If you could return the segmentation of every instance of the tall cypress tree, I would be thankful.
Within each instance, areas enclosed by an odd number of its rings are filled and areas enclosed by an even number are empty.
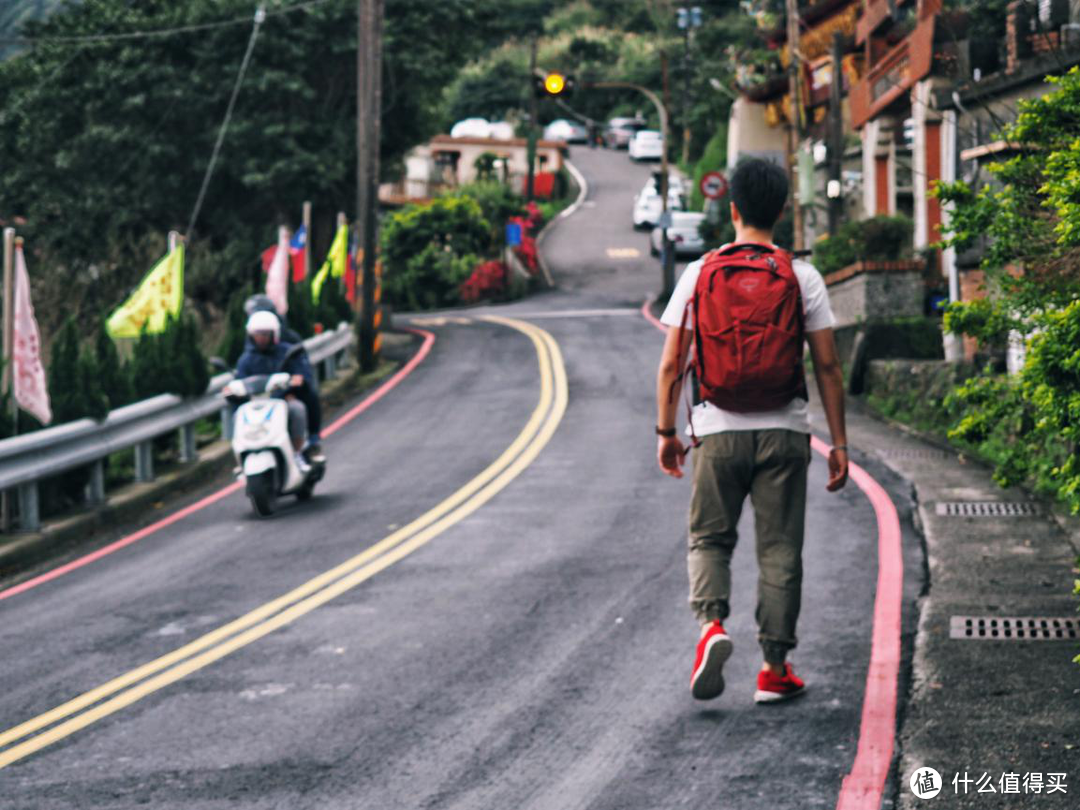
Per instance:
[[[97,371],[103,391],[108,400],[110,409],[114,409],[135,401],[129,366],[122,362],[115,344],[105,328],[105,322],[101,321],[95,340],[94,351],[97,366]]]

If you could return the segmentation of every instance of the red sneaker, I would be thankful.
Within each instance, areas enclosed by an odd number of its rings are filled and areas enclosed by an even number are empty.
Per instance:
[[[754,697],[756,703],[768,703],[785,701],[803,694],[806,688],[804,681],[795,675],[790,664],[785,664],[785,671],[783,676],[777,676],[767,669],[759,672],[757,682],[757,688]]]
[[[733,649],[732,641],[725,631],[720,621],[714,620],[697,645],[696,657],[691,680],[691,690],[693,697],[699,700],[709,700],[720,696],[724,690],[725,686],[722,670]]]

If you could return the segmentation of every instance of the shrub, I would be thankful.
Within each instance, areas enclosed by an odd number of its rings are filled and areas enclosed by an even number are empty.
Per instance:
[[[476,303],[482,300],[498,300],[506,294],[508,286],[508,269],[502,261],[493,260],[479,264],[468,278],[461,286],[459,294],[462,301],[469,304]]]
[[[468,195],[446,195],[423,204],[408,206],[388,219],[382,233],[383,260],[385,269],[385,292],[397,305],[415,309],[433,308],[457,303],[460,285],[468,278],[478,261],[476,257],[485,254],[491,247],[492,231],[479,203]]]
[[[859,261],[895,261],[904,257],[910,250],[913,225],[908,217],[879,215],[868,219],[845,223],[835,235],[818,241],[814,246],[813,260],[816,267],[823,274],[828,274]]]

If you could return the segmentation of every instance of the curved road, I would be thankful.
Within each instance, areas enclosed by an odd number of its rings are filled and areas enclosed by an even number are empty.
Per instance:
[[[553,228],[543,248],[560,288],[511,305],[410,320],[436,336],[430,355],[392,391],[329,439],[330,473],[313,501],[256,522],[241,495],[231,495],[99,561],[0,602],[0,808],[448,808],[538,810],[720,807],[738,810],[833,807],[858,745],[873,621],[877,535],[874,509],[857,488],[828,496],[821,457],[812,462],[801,645],[792,658],[811,688],[804,700],[762,708],[752,702],[758,654],[752,617],[756,578],[749,513],[735,560],[733,614],[728,625],[737,649],[726,671],[729,690],[713,704],[695,703],[687,688],[697,630],[686,604],[685,523],[689,487],[660,475],[655,462],[653,388],[662,335],[638,312],[661,278],[645,236],[630,229],[631,198],[649,173],[617,152],[579,150],[573,157],[591,186],[584,206]],[[865,467],[888,488],[904,525],[905,603],[910,606],[921,576],[905,486],[868,460]]]

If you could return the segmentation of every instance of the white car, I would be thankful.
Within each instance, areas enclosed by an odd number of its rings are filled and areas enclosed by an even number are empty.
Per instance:
[[[636,230],[655,226],[659,222],[662,211],[662,202],[660,194],[650,184],[635,197],[635,203],[633,211],[633,225]],[[681,210],[683,206],[681,197],[676,193],[669,191],[668,198],[668,209],[672,211]]]
[[[634,135],[628,146],[629,157],[634,161],[649,160],[661,160],[664,146],[661,133],[655,130],[641,130]]]
[[[491,125],[485,118],[469,118],[458,122],[453,126],[450,132],[451,137],[456,138],[487,138],[491,137]]]
[[[668,190],[669,195],[676,195],[682,199],[685,195],[685,184],[680,174],[675,170],[669,171]],[[651,190],[655,193],[659,193],[659,187],[658,182],[661,176],[660,171],[655,171],[646,182],[641,193],[647,193]]]
[[[488,138],[503,140],[511,140],[515,138],[515,131],[514,127],[511,123],[504,121],[490,122]]]
[[[672,213],[672,223],[668,230],[668,236],[676,256],[691,255],[696,258],[705,251],[705,242],[700,233],[700,227],[706,218],[704,213],[676,211]],[[652,230],[650,241],[650,252],[655,256],[661,255],[662,249],[662,229],[657,227]]]
[[[556,141],[565,141],[569,143],[587,143],[589,135],[588,130],[585,126],[577,122],[566,119],[557,119],[546,126],[543,132],[543,140]]]

